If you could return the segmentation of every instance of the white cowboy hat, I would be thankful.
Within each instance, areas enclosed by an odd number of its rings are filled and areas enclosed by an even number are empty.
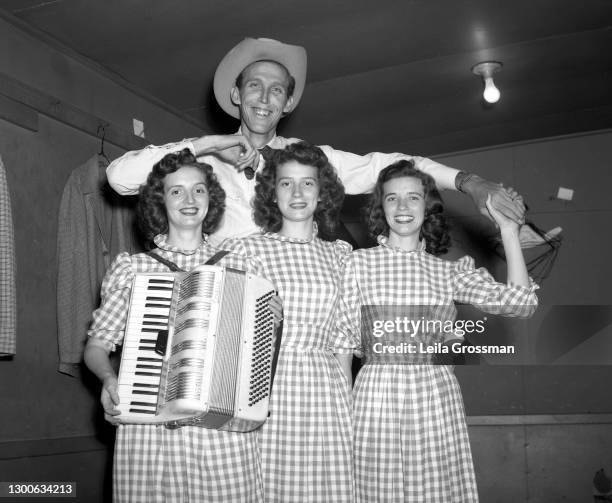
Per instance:
[[[303,92],[306,78],[307,58],[306,50],[300,46],[286,44],[272,39],[264,38],[245,38],[227,53],[218,65],[215,73],[213,86],[216,100],[224,111],[235,118],[239,118],[239,109],[231,100],[230,92],[235,83],[237,77],[249,64],[261,60],[268,60],[275,61],[284,65],[295,80],[295,86],[291,111],[298,105]]]

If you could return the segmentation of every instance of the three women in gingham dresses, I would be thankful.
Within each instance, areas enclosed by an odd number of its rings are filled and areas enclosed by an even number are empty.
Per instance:
[[[230,501],[305,502],[478,501],[460,390],[452,372],[445,366],[419,365],[372,365],[367,361],[356,382],[354,453],[350,385],[336,355],[351,354],[358,344],[360,304],[452,305],[453,299],[477,304],[514,305],[528,304],[534,288],[500,286],[483,270],[476,270],[472,260],[467,258],[455,263],[439,260],[419,249],[408,252],[392,248],[383,240],[378,248],[356,252],[349,258],[350,246],[343,242],[328,242],[317,238],[317,227],[310,214],[311,230],[299,237],[286,233],[284,212],[282,230],[229,241],[223,246],[242,256],[250,270],[273,281],[283,302],[285,321],[268,420],[258,432],[235,434],[189,426],[174,430],[148,425],[119,426],[115,463],[115,501]],[[91,335],[113,346],[121,340],[133,272],[165,270],[163,266],[146,255],[121,255],[117,258],[103,285],[104,305],[96,314]],[[187,270],[204,261],[215,251],[205,243],[190,254],[172,247],[157,237],[158,252]],[[312,165],[299,161],[291,183],[326,184],[303,169]],[[310,197],[310,203],[299,200],[297,206],[287,203],[284,210],[297,215],[308,206],[325,204]],[[448,307],[447,319],[454,319],[454,307]],[[299,218],[291,222],[293,229],[300,229]],[[366,358],[373,354],[363,347]],[[282,154],[277,160],[282,168]]]

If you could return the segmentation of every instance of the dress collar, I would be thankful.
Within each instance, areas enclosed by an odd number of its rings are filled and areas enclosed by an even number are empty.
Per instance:
[[[155,245],[162,250],[175,253],[179,253],[185,255],[192,255],[207,245],[208,235],[203,234],[203,241],[196,249],[188,250],[170,245],[167,241],[168,237],[167,234],[158,234],[154,239]]]
[[[426,251],[426,244],[424,239],[421,239],[415,250],[408,251],[398,247],[393,246],[388,243],[388,237],[383,235],[379,235],[377,239],[378,243],[383,247],[389,250],[399,253],[408,254],[421,253]]]
[[[266,232],[263,234],[266,238],[273,239],[280,241],[301,244],[307,244],[313,242],[317,238],[318,232],[318,228],[317,223],[313,220],[313,228],[311,236],[309,239],[296,238],[284,236],[279,233],[275,232]]]

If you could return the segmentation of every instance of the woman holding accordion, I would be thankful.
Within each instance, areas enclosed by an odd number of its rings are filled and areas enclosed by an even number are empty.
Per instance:
[[[124,253],[118,255],[107,272],[102,286],[101,305],[94,313],[84,357],[86,365],[102,382],[101,400],[107,420],[117,426],[113,473],[113,502],[179,502],[196,501],[219,502],[263,502],[263,497],[259,454],[255,432],[237,433],[192,426],[169,429],[162,425],[142,424],[121,424],[121,416],[116,407],[119,401],[117,376],[109,360],[109,355],[123,340],[132,284],[135,273],[150,272],[167,272],[172,265],[187,272],[220,251],[207,242],[207,234],[217,228],[225,207],[225,194],[209,165],[198,162],[187,149],[167,155],[155,165],[146,182],[140,189],[137,213],[139,224],[146,238],[154,243],[156,258],[146,253],[131,255]],[[228,254],[219,264],[239,268]],[[281,313],[277,304],[275,313]]]

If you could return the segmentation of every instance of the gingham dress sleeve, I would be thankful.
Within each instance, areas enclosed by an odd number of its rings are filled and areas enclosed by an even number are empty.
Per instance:
[[[217,247],[221,250],[226,250],[233,253],[244,256],[246,252],[242,244],[240,239],[236,238],[227,238],[222,241],[222,243]]]
[[[454,300],[472,305],[486,312],[512,317],[529,318],[535,311],[539,302],[535,293],[539,286],[530,278],[530,287],[503,284],[496,281],[486,269],[482,268],[476,269],[474,259],[466,255],[453,264],[452,275]]]
[[[250,273],[261,276],[262,266],[258,256],[252,253],[247,246],[243,239],[237,238],[226,238],[218,248],[231,252],[225,258],[222,264],[232,267],[236,267],[245,270]],[[239,265],[231,265],[233,264],[241,264]]]
[[[331,349],[334,353],[345,354],[350,354],[354,352],[358,343],[359,334],[357,332],[357,337],[348,334],[339,330],[334,330],[330,342]],[[334,255],[336,260],[338,274],[336,277],[339,284],[342,281],[348,260],[351,254],[352,248],[350,244],[341,240],[336,240],[333,244]],[[335,306],[339,306],[342,296],[341,291],[341,287],[339,286],[338,300]],[[338,307],[336,307],[336,312],[338,311]]]
[[[352,347],[354,352],[360,356],[362,352],[360,330],[361,320],[359,288],[355,271],[354,258],[354,254],[352,253],[345,258],[340,278],[339,293],[339,300],[337,305],[335,327],[338,339],[344,339],[346,345]]]
[[[134,275],[131,258],[127,252],[118,254],[105,275],[101,289],[101,305],[93,314],[93,321],[87,336],[106,342],[110,351],[116,351],[116,344],[121,344],[124,334],[132,283]]]

